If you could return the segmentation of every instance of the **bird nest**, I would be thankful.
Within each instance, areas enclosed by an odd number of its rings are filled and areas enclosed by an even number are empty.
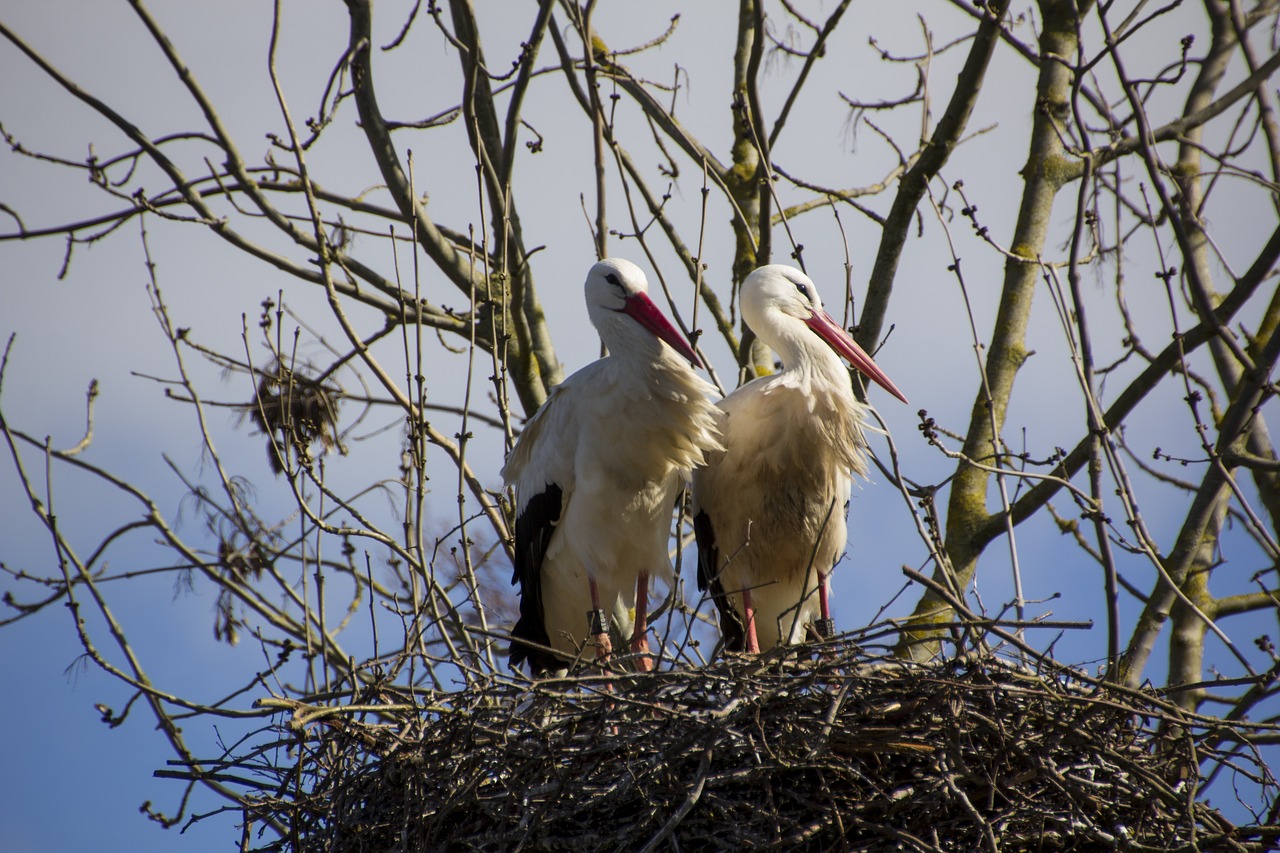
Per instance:
[[[289,828],[282,841],[263,849],[357,851],[514,850],[1037,850],[1268,850],[1279,833],[1263,816],[1248,827],[1235,826],[1197,797],[1207,762],[1226,756],[1221,729],[1202,728],[1153,695],[1108,686],[1055,666],[1052,672],[975,654],[925,665],[868,656],[846,643],[778,650],[753,659],[734,655],[705,666],[640,673],[596,672],[534,682],[497,681],[413,703],[384,691],[339,708],[268,699],[293,713],[279,725],[291,738],[298,764],[280,775],[280,794],[255,797],[249,817]],[[1265,765],[1235,751],[1227,762],[1259,784],[1262,809],[1274,809],[1276,790]]]

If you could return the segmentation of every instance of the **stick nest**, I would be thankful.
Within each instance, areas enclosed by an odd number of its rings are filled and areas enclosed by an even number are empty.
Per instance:
[[[529,850],[1100,850],[1273,850],[1274,826],[1235,827],[1196,796],[1211,733],[1181,724],[1168,704],[1057,671],[1050,675],[977,655],[926,665],[907,664],[830,646],[821,656],[811,647],[652,673],[598,673],[524,684],[497,681],[419,703],[395,704],[391,695],[357,697],[361,706],[323,708],[293,702],[292,738],[303,750],[287,784],[306,792],[255,799],[257,818],[290,826],[292,837],[265,849],[350,851]],[[1249,771],[1269,781],[1265,766]]]

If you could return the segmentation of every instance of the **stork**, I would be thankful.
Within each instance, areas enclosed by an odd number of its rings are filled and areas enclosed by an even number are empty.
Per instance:
[[[611,651],[610,630],[630,641],[642,669],[650,668],[646,635],[650,577],[672,581],[669,541],[673,507],[693,468],[703,463],[706,452],[722,449],[717,425],[720,415],[710,397],[713,387],[694,373],[689,364],[702,366],[692,348],[649,299],[644,271],[625,259],[606,259],[592,266],[584,283],[588,314],[610,354],[581,369],[556,387],[524,428],[501,472],[506,483],[516,488],[514,583],[520,584],[520,617],[512,632],[511,665],[527,661],[535,673],[563,669],[592,641],[598,658],[607,659]],[[555,656],[537,646],[554,648]]]
[[[751,652],[803,639],[816,615],[823,620],[813,628],[822,637],[832,632],[828,602],[828,575],[845,549],[847,510],[853,475],[865,476],[867,469],[863,431],[865,408],[854,396],[850,377],[839,356],[905,403],[906,398],[860,346],[828,314],[812,281],[797,268],[770,264],[754,270],[742,284],[740,303],[743,320],[782,359],[782,371],[745,383],[718,404],[725,414],[721,428],[726,449],[693,474],[693,507],[700,590],[709,589],[719,612],[726,649]]]

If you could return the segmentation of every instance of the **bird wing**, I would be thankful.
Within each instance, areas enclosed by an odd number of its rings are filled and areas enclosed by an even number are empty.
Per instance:
[[[745,629],[741,618],[728,599],[719,575],[719,551],[711,518],[705,511],[697,511],[693,520],[693,524],[698,552],[697,580],[699,590],[705,591],[709,589],[712,600],[719,613],[721,632],[727,651],[742,651],[745,647]]]
[[[722,411],[717,424],[720,430],[725,448],[707,454],[706,467],[694,471],[693,506],[693,525],[698,552],[697,579],[699,591],[709,591],[713,603],[719,612],[721,632],[726,648],[731,651],[742,651],[745,647],[745,626],[742,619],[728,598],[721,578],[722,562],[713,520],[708,512],[699,505],[699,482],[703,476],[711,476],[711,470],[726,457],[732,437],[732,427],[730,420],[734,411],[742,409],[748,398],[760,393],[760,380],[753,380],[721,400],[717,407]]]
[[[557,668],[557,658],[540,648],[551,645],[545,622],[542,598],[541,572],[560,520],[572,496],[574,487],[574,456],[577,432],[576,413],[580,407],[575,374],[551,392],[547,399],[526,425],[502,470],[504,481],[516,488],[515,550],[512,583],[520,585],[520,616],[512,631],[510,662],[515,667],[527,660],[535,672]]]

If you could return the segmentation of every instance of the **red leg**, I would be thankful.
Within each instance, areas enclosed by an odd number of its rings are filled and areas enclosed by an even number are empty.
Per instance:
[[[830,617],[829,596],[829,574],[819,572],[819,590],[820,618],[814,627],[820,640],[829,638],[835,634],[834,620]]]
[[[589,631],[597,648],[597,660],[601,662],[607,661],[611,655],[612,651],[611,641],[609,637],[607,615],[600,607],[599,596],[596,582],[593,576],[588,575],[592,611],[588,614],[589,624]]]
[[[742,596],[746,622],[746,652],[750,654],[759,654],[760,650],[756,630],[754,609],[752,605],[750,590],[743,590]]]
[[[596,659],[603,669],[607,667],[612,651],[612,647],[608,629],[608,614],[600,608],[599,596],[596,582],[593,576],[588,574],[592,610],[588,613],[589,629],[597,649]],[[605,682],[605,691],[613,692],[612,682]],[[612,733],[616,736],[619,728],[615,725],[610,727]]]
[[[641,655],[638,659],[637,665],[640,670],[647,672],[653,670],[653,662],[649,655],[650,650],[647,639],[647,620],[649,575],[645,573],[640,573],[637,580],[634,629],[631,645],[631,652]]]

